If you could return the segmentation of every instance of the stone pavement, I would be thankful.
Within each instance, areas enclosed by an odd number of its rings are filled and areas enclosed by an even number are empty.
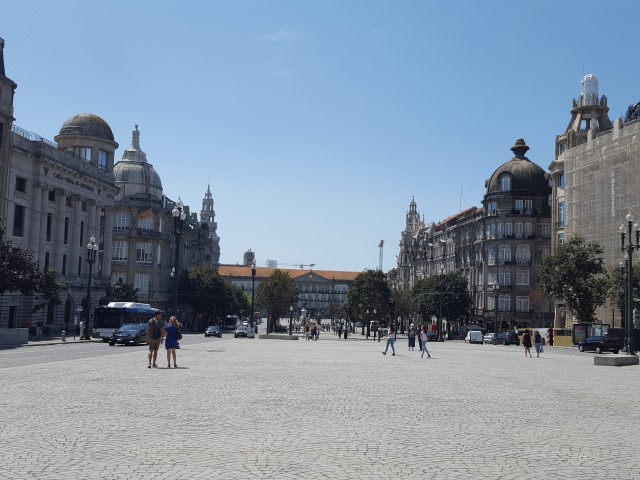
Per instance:
[[[339,341],[329,333],[316,342],[217,338],[185,345],[178,351],[178,369],[147,369],[144,347],[113,356],[0,369],[0,386],[3,420],[0,424],[0,478],[9,480],[42,479],[449,479],[640,479],[639,367],[594,367],[592,354],[578,354],[572,350],[548,348],[541,358],[525,358],[522,349],[514,346],[468,345],[458,341],[429,344],[433,359],[420,359],[418,351],[408,352],[404,342],[397,343],[397,356],[381,355],[384,343],[361,341]]]

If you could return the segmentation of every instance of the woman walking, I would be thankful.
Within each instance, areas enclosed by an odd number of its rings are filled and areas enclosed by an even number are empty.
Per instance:
[[[168,323],[165,327],[166,336],[165,341],[165,346],[167,354],[167,360],[168,364],[167,368],[171,368],[171,357],[173,360],[174,368],[177,368],[176,357],[176,351],[179,347],[178,339],[179,333],[178,324],[177,320],[175,316],[171,316]]]
[[[414,326],[414,324],[411,324],[409,328],[408,335],[408,349],[410,350],[414,350],[415,346],[415,340],[416,334]]]
[[[393,328],[394,327],[390,325],[387,337],[387,341],[385,351],[381,353],[385,356],[390,345],[393,351],[392,355],[395,356],[395,349],[394,345],[395,339],[395,334]]]
[[[425,358],[424,357],[425,352],[427,354],[427,358],[431,358],[430,352],[428,351],[427,346],[427,339],[428,339],[425,325],[422,325],[420,334],[422,349],[421,358]]]
[[[534,341],[535,349],[537,356],[538,357],[540,356],[542,344],[541,343],[541,335],[540,333],[537,329],[534,334]]]
[[[525,352],[525,357],[527,357],[527,353],[532,359],[531,351],[530,350],[532,346],[531,337],[531,336],[528,329],[526,329],[524,334],[523,337],[523,344]]]

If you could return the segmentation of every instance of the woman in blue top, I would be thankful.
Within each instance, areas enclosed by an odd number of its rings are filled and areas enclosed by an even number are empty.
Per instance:
[[[165,344],[167,355],[168,368],[172,367],[171,366],[171,356],[173,359],[174,368],[177,368],[176,359],[176,351],[179,347],[177,336],[178,332],[178,324],[177,320],[175,316],[171,316],[168,323],[165,327],[166,336],[165,340]]]

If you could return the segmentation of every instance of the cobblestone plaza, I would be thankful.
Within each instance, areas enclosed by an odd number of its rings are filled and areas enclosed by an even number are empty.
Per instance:
[[[593,355],[562,348],[548,348],[540,358],[525,358],[521,348],[510,346],[468,345],[461,342],[430,343],[432,359],[421,359],[417,351],[408,352],[403,339],[396,343],[397,356],[380,355],[385,343],[365,341],[358,334],[345,342],[325,333],[318,342],[247,339],[186,337],[178,354],[178,369],[167,369],[163,350],[159,351],[159,369],[146,369],[146,347],[119,347],[118,354],[30,365],[0,367],[1,398],[3,419],[0,429],[0,479],[42,479],[508,479],[640,478],[640,444],[638,404],[640,367],[594,367]],[[80,348],[71,344],[62,346],[25,347],[32,351],[50,348]],[[5,350],[3,356],[17,352]]]

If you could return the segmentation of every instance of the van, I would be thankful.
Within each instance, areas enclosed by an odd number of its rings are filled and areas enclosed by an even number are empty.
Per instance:
[[[483,342],[483,335],[481,331],[473,330],[472,330],[467,333],[467,335],[465,339],[465,343],[473,343],[482,344]]]

